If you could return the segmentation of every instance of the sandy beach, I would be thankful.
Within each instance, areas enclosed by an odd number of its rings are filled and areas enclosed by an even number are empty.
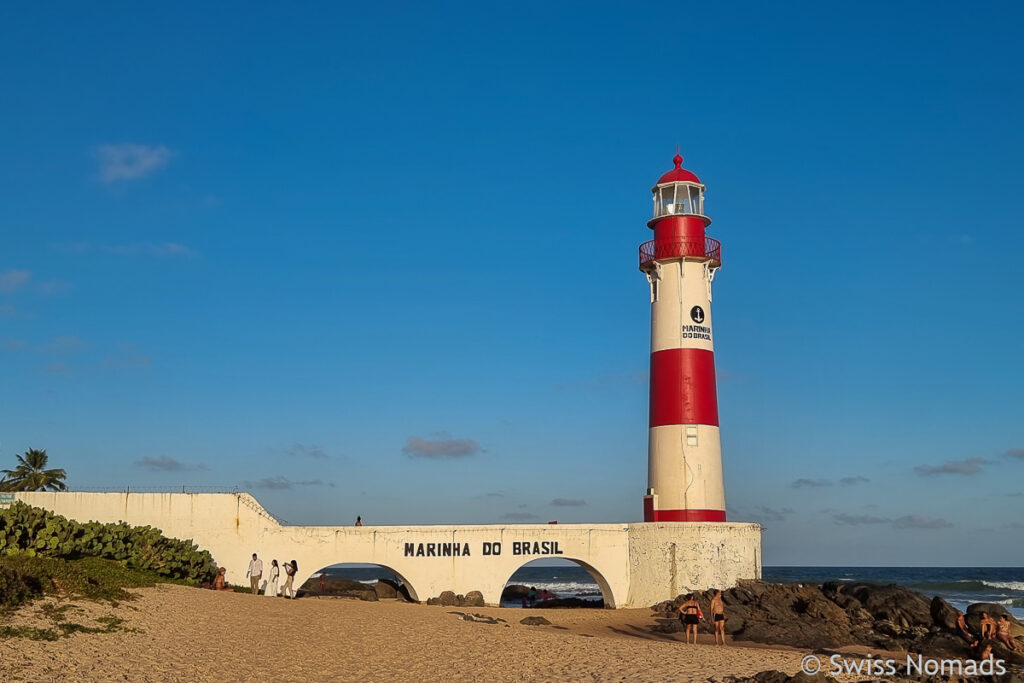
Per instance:
[[[650,610],[538,610],[436,607],[385,601],[373,603],[347,599],[304,599],[291,601],[162,585],[136,591],[138,598],[116,607],[84,601],[44,600],[22,609],[7,624],[52,626],[42,612],[45,603],[72,604],[67,620],[95,626],[95,618],[111,615],[124,619],[125,632],[77,634],[52,642],[12,638],[0,640],[0,677],[9,681],[155,681],[178,680],[207,681],[368,681],[534,681],[577,680],[600,681],[704,681],[711,677],[752,674],[770,668],[796,673],[803,652],[792,650],[729,646],[715,647],[707,634],[698,645],[686,645],[674,636],[649,632],[653,621]],[[496,625],[466,621],[454,612],[476,613],[507,620]],[[533,614],[550,619],[552,626],[525,626],[518,621]]]

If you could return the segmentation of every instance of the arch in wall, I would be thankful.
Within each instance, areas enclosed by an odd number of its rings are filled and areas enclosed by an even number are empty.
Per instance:
[[[601,592],[604,602],[605,608],[614,609],[617,603],[616,598],[608,582],[602,574],[592,565],[583,560],[573,557],[561,556],[557,559],[563,560],[567,560],[583,568],[587,572],[597,585]],[[518,565],[506,579],[503,584],[503,588],[508,585],[515,573],[527,566],[539,561],[544,561],[540,558],[532,558],[525,561]]]
[[[411,600],[415,602],[422,602],[411,582],[401,573],[390,566],[375,562],[360,562],[344,561],[325,565],[312,572],[300,572],[300,576],[304,577],[301,584],[295,583],[296,590],[301,588],[316,595],[316,576],[323,573],[328,569],[332,567],[342,566],[346,573],[351,569],[368,569],[367,574],[392,574],[404,588]]]

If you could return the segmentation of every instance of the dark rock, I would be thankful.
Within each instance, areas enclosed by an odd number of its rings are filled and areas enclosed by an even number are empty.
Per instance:
[[[726,616],[725,629],[734,639],[789,646],[809,650],[857,645],[894,651],[908,651],[932,657],[965,657],[971,654],[966,643],[955,630],[956,612],[942,600],[929,600],[920,594],[897,585],[828,582],[821,587],[795,584],[769,584],[746,581],[722,593]],[[652,610],[657,621],[652,630],[665,633],[675,633],[684,629],[678,619],[677,605],[685,598],[681,597],[653,605]],[[694,594],[705,615],[709,613],[710,590]],[[990,605],[988,611],[995,616],[1004,612],[1001,605]],[[976,605],[971,607],[969,615],[981,611]],[[709,632],[708,626],[702,622],[700,631]]]
[[[940,596],[935,596],[932,601],[930,607],[930,612],[933,623],[950,631],[957,631],[957,626],[958,612],[944,600]]]
[[[821,591],[825,596],[834,602],[841,595],[856,598],[873,618],[880,621],[890,621],[898,630],[904,630],[912,626],[931,626],[932,620],[929,601],[921,594],[896,584],[882,585],[863,583],[830,582],[823,585]]]
[[[556,598],[535,602],[533,608],[604,608],[604,600],[587,600],[580,598],[573,597],[571,598]]]
[[[396,586],[390,583],[379,580],[375,585],[374,589],[379,599],[398,599],[398,591]]]
[[[501,601],[507,601],[520,600],[527,597],[530,589],[529,587],[516,584],[511,584],[504,587],[501,597]]]
[[[520,623],[526,625],[530,626],[545,625],[549,625],[552,623],[543,617],[537,616],[531,616],[520,619]]]
[[[473,607],[481,607],[485,606],[484,597],[480,591],[470,591],[465,596],[462,606]]]
[[[325,579],[322,592],[319,584],[308,580],[304,586],[306,595],[319,595],[354,598],[367,601],[377,601],[377,594],[374,587],[354,580],[333,577]]]
[[[454,606],[458,606],[462,607],[469,606],[485,606],[482,594],[478,591],[471,591],[466,595],[456,594],[452,591],[443,591],[439,596],[427,599],[427,605]]]
[[[995,603],[975,603],[968,606],[966,613],[966,621],[970,630],[976,633],[980,633],[980,616],[982,612],[986,612],[994,619],[998,621],[1001,616],[1005,614],[1009,619],[1013,625],[1011,628],[1011,633],[1015,638],[1024,637],[1024,627],[1020,623],[1003,605]]]
[[[477,623],[481,623],[495,625],[504,621],[490,616],[476,613],[471,614],[462,614],[460,619]]]
[[[452,591],[443,591],[439,596],[431,598],[427,600],[427,605],[455,606],[459,606],[458,596]]]

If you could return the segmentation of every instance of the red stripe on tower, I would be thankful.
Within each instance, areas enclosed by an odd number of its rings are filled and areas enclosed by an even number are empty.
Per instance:
[[[651,354],[650,388],[650,426],[697,424],[719,426],[714,360],[714,353],[703,349],[687,348],[678,348],[658,351]]]

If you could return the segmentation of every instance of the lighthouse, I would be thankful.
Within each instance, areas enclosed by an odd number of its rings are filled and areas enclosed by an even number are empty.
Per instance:
[[[639,246],[639,266],[650,284],[651,332],[648,489],[643,501],[645,522],[726,521],[712,326],[712,283],[721,263],[721,244],[705,234],[711,223],[704,210],[705,187],[695,174],[682,167],[683,157],[675,155],[673,169],[663,175],[653,188],[653,218],[647,223],[655,238]]]

